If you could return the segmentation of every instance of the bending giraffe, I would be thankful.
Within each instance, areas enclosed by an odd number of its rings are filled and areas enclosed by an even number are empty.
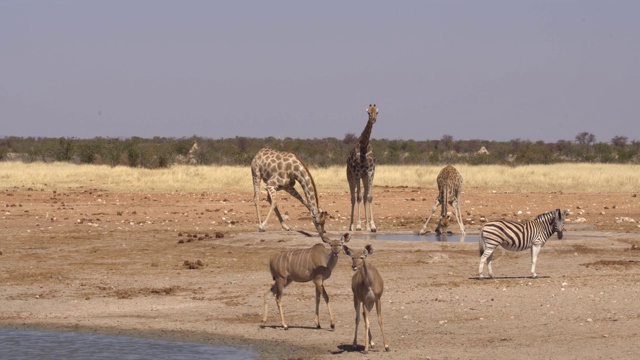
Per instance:
[[[288,231],[292,229],[285,224],[277,205],[276,194],[278,190],[284,190],[305,205],[311,213],[313,223],[320,235],[324,234],[324,225],[327,213],[319,208],[318,197],[314,181],[305,163],[293,153],[276,151],[269,148],[263,148],[256,154],[251,163],[251,167],[254,189],[254,200],[257,212],[259,231],[264,233],[267,222],[272,211],[275,213],[283,229]],[[271,206],[263,222],[261,219],[259,205],[260,181],[266,182],[267,199]],[[294,187],[297,181],[305,194],[306,202]]]
[[[461,216],[460,207],[459,203],[463,179],[455,167],[449,165],[441,170],[437,178],[438,194],[434,205],[431,210],[431,213],[424,224],[419,233],[421,236],[427,232],[427,226],[437,207],[441,204],[441,213],[437,227],[435,231],[439,236],[442,232],[441,227],[448,227],[447,204],[451,205],[457,221],[460,227],[461,235],[465,235],[464,225]]]
[[[373,124],[376,122],[378,109],[374,103],[367,108],[368,117],[368,121],[353,150],[351,151],[347,160],[347,177],[349,184],[351,199],[351,218],[349,231],[353,231],[354,217],[354,210],[357,198],[357,224],[355,230],[360,232],[361,228],[360,205],[363,199],[361,195],[361,179],[364,190],[364,206],[366,229],[372,232],[376,232],[376,228],[373,217],[372,200],[371,190],[375,173],[375,161],[372,148],[369,142]]]

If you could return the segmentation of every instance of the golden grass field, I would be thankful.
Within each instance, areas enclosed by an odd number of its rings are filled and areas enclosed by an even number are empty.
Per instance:
[[[195,166],[181,165],[163,169],[144,169],[119,166],[111,167],[104,165],[78,165],[63,163],[38,163],[2,162],[0,166],[0,188],[25,187],[34,189],[71,188],[86,186],[113,191],[126,191],[155,193],[181,191],[191,192],[210,191],[244,191],[252,189],[250,166]],[[600,192],[634,192],[640,189],[640,165],[594,164],[555,164],[512,167],[493,165],[474,166],[456,165],[464,179],[463,187],[467,189],[478,188],[507,192],[546,191],[595,193]],[[379,186],[397,187],[402,186],[436,189],[436,176],[443,166],[405,166],[379,165],[376,169],[374,185]],[[310,168],[319,192],[348,190],[344,166],[333,166],[326,168]]]

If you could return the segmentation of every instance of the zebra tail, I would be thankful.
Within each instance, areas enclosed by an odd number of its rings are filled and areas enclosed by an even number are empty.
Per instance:
[[[481,257],[484,254],[486,247],[485,241],[483,235],[483,229],[482,227],[480,231],[479,244],[479,253]]]

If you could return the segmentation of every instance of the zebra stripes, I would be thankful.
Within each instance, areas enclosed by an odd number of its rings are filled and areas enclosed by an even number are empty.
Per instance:
[[[531,270],[533,278],[537,277],[535,270],[538,254],[541,248],[553,233],[557,233],[558,239],[562,239],[564,227],[564,221],[568,211],[557,209],[550,212],[541,214],[537,216],[532,220],[520,223],[507,220],[498,220],[486,223],[481,230],[479,244],[480,260],[478,274],[479,278],[483,278],[483,271],[484,265],[486,262],[489,277],[493,277],[492,269],[491,265],[494,251],[499,245],[510,251],[522,251],[531,248],[532,265]]]

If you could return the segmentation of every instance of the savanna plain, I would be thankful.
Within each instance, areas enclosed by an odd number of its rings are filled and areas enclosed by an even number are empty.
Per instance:
[[[281,328],[274,298],[268,298],[269,316],[264,328],[259,327],[263,316],[263,296],[273,283],[268,266],[269,257],[281,251],[309,247],[319,242],[307,208],[286,193],[278,193],[280,209],[293,231],[282,231],[275,216],[270,217],[266,232],[259,234],[249,167],[174,166],[168,169],[149,170],[107,166],[2,162],[0,166],[0,327],[107,333],[235,346],[254,350],[260,359],[361,359],[365,334],[361,320],[357,349],[352,349],[355,319],[351,288],[351,261],[342,253],[331,276],[325,283],[336,322],[335,331],[330,328],[327,307],[320,302],[320,329],[314,328],[315,294],[313,283],[293,283],[284,290],[283,307],[289,330]],[[484,221],[496,219],[526,220],[557,208],[569,210],[562,241],[553,236],[539,254],[536,280],[530,277],[530,252],[495,251],[494,279],[477,280],[478,242],[435,241],[433,218],[429,226],[431,233],[417,241],[365,239],[366,231],[353,231],[349,247],[359,250],[370,242],[375,250],[367,260],[376,266],[385,282],[381,311],[391,352],[385,352],[376,316],[372,316],[371,329],[376,346],[365,356],[369,358],[402,359],[636,359],[640,351],[640,175],[640,167],[631,165],[560,164],[543,166],[456,166],[464,179],[460,206],[468,237],[477,236]],[[442,166],[377,166],[373,194],[373,212],[379,235],[417,235],[437,196],[436,177]],[[321,208],[330,214],[325,227],[330,238],[337,239],[348,230],[351,204],[344,166],[312,169]],[[263,216],[269,210],[263,185],[259,203]],[[458,226],[453,220],[447,229],[458,235]]]

